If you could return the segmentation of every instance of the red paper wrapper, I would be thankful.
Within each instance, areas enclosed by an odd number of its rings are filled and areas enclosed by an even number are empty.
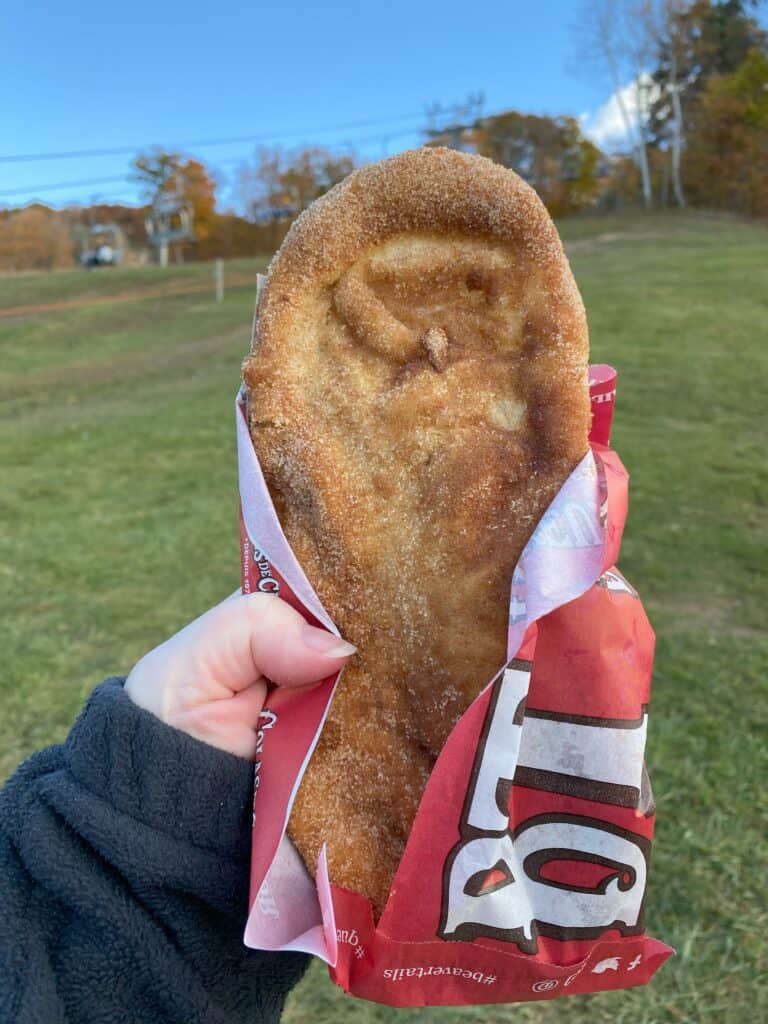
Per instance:
[[[608,446],[610,442],[610,437],[616,394],[616,370],[611,366],[604,364],[594,364],[589,369],[589,381],[592,416],[592,423],[590,437],[590,443]]]
[[[329,881],[323,850],[313,882],[285,833],[293,799],[322,727],[337,679],[330,678],[306,694],[274,689],[262,713],[256,765],[250,913],[244,941],[255,948],[309,951],[327,960],[331,978],[348,993],[394,1006],[526,1001],[644,984],[674,950],[645,934],[643,913],[654,819],[653,801],[643,759],[655,638],[636,592],[615,567],[627,512],[627,473],[608,445],[615,395],[615,370],[597,365],[589,370],[593,415],[591,450],[560,491],[528,543],[511,581],[507,666],[485,688],[454,727],[428,782],[383,914],[376,926],[368,899]],[[242,590],[278,593],[314,623],[338,632],[300,567],[281,530],[253,449],[242,394],[237,407],[241,508]]]

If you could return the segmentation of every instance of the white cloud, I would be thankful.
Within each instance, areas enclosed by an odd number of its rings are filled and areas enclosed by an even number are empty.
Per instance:
[[[604,150],[629,149],[632,144],[628,138],[625,122],[621,109],[621,99],[630,122],[632,132],[635,133],[641,118],[641,112],[646,112],[650,104],[658,96],[659,88],[646,73],[635,79],[610,96],[607,101],[595,111],[584,113],[579,117],[584,134]]]

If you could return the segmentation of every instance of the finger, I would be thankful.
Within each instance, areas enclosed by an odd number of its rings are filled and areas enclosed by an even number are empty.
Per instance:
[[[234,692],[252,684],[260,675],[279,685],[297,686],[321,680],[337,672],[356,649],[345,641],[323,629],[313,627],[296,611],[279,598],[272,595],[252,594],[229,598],[197,620],[193,645],[196,649],[195,654],[220,681]]]

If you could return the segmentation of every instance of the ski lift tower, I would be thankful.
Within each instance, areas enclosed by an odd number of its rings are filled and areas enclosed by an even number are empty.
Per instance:
[[[145,221],[148,240],[158,249],[158,262],[161,267],[167,267],[169,247],[171,242],[193,239],[193,215],[191,206],[178,191],[158,194]]]

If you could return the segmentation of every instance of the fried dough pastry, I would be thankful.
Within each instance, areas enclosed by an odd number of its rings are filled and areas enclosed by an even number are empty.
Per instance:
[[[505,662],[511,572],[547,505],[586,451],[590,414],[587,377],[588,339],[584,309],[555,228],[537,195],[516,174],[480,157],[423,147],[362,168],[319,200],[296,221],[272,263],[257,311],[254,349],[244,366],[251,432],[284,533],[339,631],[360,650],[342,675],[323,730],[301,783],[289,823],[289,833],[313,875],[321,845],[327,843],[331,880],[368,896],[378,917],[383,910],[426,781],[447,736],[466,708]]]

